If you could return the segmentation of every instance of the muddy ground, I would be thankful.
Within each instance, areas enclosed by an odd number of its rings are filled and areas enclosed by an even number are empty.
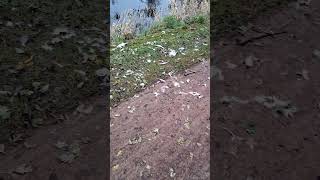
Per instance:
[[[211,103],[212,116],[211,127],[212,131],[211,150],[211,166],[213,170],[212,179],[290,179],[294,180],[303,179],[319,179],[320,146],[319,141],[319,106],[320,84],[319,77],[320,59],[319,55],[320,43],[320,1],[305,1],[298,6],[294,3],[283,9],[276,9],[267,14],[256,19],[251,28],[243,28],[242,34],[231,35],[226,39],[222,39],[212,52],[213,65],[221,71],[220,75],[211,82],[213,88],[211,92],[212,99]],[[281,34],[271,36],[273,32]]]

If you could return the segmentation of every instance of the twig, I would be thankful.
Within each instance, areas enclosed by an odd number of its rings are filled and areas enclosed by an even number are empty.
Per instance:
[[[188,75],[196,73],[197,72],[189,70],[185,72],[184,75],[184,76],[188,76]]]
[[[248,39],[241,42],[237,42],[237,45],[243,46],[251,42],[265,38],[270,36],[274,37],[272,36],[283,34],[288,32],[285,31],[280,31],[282,32],[270,33],[266,32],[262,35],[251,38]]]

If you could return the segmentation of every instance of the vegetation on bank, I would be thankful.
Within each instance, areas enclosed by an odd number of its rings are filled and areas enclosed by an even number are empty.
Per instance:
[[[210,37],[209,28],[209,17],[204,15],[199,15],[187,18],[184,20],[179,19],[174,16],[165,17],[162,21],[155,24],[149,30],[133,39],[126,41],[120,38],[111,43],[111,57],[110,61],[111,71],[110,70],[111,78],[111,103],[114,104],[135,94],[157,80],[169,76],[178,71],[184,70],[188,67],[205,59],[207,60],[209,56],[209,41]]]

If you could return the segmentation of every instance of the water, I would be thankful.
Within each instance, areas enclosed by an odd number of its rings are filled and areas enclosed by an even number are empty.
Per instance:
[[[189,6],[190,1],[184,0],[110,0],[110,14],[112,27],[111,28],[111,34],[115,35],[132,34],[138,34],[149,28],[154,22],[161,19],[165,16],[172,14],[177,11],[185,12],[179,7],[185,7]],[[205,0],[191,0],[199,4]],[[194,7],[187,10],[191,13],[195,11]]]
[[[137,16],[143,18],[147,21],[151,20],[155,18],[155,14],[159,14],[161,16],[167,15],[169,12],[170,5],[169,0],[111,0],[110,3],[110,12],[111,22],[114,23],[118,21],[124,16],[128,15],[127,11],[129,11],[131,15]]]

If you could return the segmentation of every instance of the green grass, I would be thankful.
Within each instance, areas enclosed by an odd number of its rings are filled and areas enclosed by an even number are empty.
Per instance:
[[[122,42],[120,40],[113,42],[111,50],[111,88],[112,104],[115,104],[135,94],[145,87],[151,84],[160,78],[165,78],[170,71],[177,72],[183,70],[192,65],[199,62],[204,59],[208,59],[209,55],[209,17],[200,15],[183,21],[179,20],[172,16],[168,16],[148,30],[146,33],[126,42],[128,44],[123,48],[117,48],[115,47]],[[174,50],[178,53],[174,56],[170,57],[167,53]]]

